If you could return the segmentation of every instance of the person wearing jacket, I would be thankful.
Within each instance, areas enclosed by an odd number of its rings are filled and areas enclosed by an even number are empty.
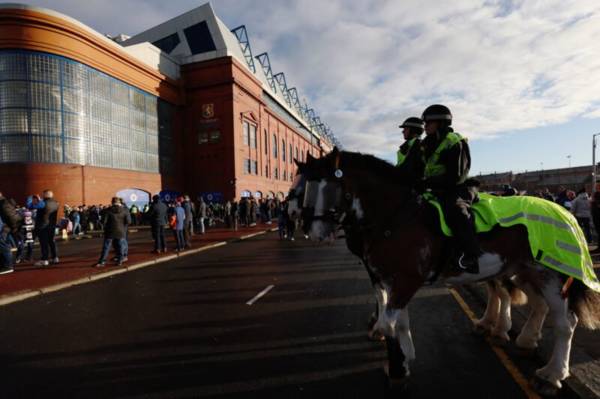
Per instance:
[[[159,195],[154,195],[152,199],[152,203],[149,210],[149,220],[151,225],[153,240],[154,238],[154,253],[167,252],[164,229],[165,225],[168,223],[167,214],[168,209],[165,203],[161,201]]]
[[[184,250],[186,243],[184,235],[184,230],[187,218],[186,217],[186,212],[182,205],[183,198],[180,198],[176,203],[174,211],[175,221],[174,229],[174,233],[176,240],[176,249],[178,252]]]
[[[594,253],[600,253],[600,191],[596,191],[593,196],[591,204],[591,214],[596,233],[598,235],[597,240],[597,248],[591,252]]]
[[[578,191],[577,196],[572,202],[571,207],[571,211],[577,220],[584,233],[586,239],[589,244],[591,241],[591,237],[590,220],[592,215],[589,197],[584,187],[582,189]]]
[[[13,260],[11,251],[11,247],[7,236],[12,235],[18,238],[22,222],[22,219],[17,212],[13,204],[0,193],[0,274],[5,274],[13,272]]]
[[[185,214],[184,229],[183,227],[185,247],[187,248],[191,248],[191,238],[193,234],[193,223],[194,217],[192,204],[189,196],[184,194],[182,207],[183,207]]]
[[[99,261],[95,266],[98,267],[104,267],[106,259],[112,245],[116,245],[118,249],[117,261],[117,265],[122,265],[124,256],[126,231],[127,227],[131,222],[131,217],[129,211],[123,206],[119,197],[114,197],[111,202],[111,207],[108,208],[104,214],[104,218],[103,222],[104,228],[104,238],[103,245]]]
[[[205,234],[205,221],[207,217],[207,206],[202,197],[200,197],[198,205],[198,216],[199,220],[200,234]]]
[[[405,141],[399,148],[397,152],[397,161],[396,165],[401,171],[402,180],[411,186],[414,186],[416,182],[423,174],[423,164],[421,148],[421,141],[420,137],[424,130],[424,123],[421,118],[413,117],[409,117],[399,127],[403,129],[403,136]]]
[[[57,216],[59,207],[59,203],[54,198],[52,190],[45,190],[43,193],[43,200],[44,206],[37,210],[35,224],[35,233],[39,240],[41,251],[41,260],[35,263],[35,266],[48,266],[51,264],[58,264],[59,260],[57,256],[57,252],[55,240],[55,231],[57,220]]]
[[[471,164],[470,150],[466,139],[452,129],[452,115],[449,109],[443,105],[436,104],[427,107],[423,113],[422,119],[425,124],[426,137],[423,141],[421,147],[423,156],[424,170],[422,188],[431,191],[439,199],[444,210],[447,222],[454,233],[460,256],[455,263],[461,271],[477,274],[479,270],[478,259],[482,252],[477,241],[474,224],[469,209],[473,198],[465,183],[467,179]]]

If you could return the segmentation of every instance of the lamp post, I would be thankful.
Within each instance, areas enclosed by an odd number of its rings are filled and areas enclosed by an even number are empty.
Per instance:
[[[593,146],[592,163],[593,161],[592,170],[592,191],[594,194],[597,190],[596,189],[596,162],[595,158],[596,150],[596,137],[600,135],[600,133],[597,133],[593,135]]]
[[[567,155],[569,168],[571,167],[571,155]]]

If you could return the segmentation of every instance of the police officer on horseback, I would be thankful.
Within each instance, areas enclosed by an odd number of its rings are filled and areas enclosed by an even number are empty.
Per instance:
[[[397,152],[397,162],[396,166],[401,170],[403,178],[412,186],[423,174],[424,166],[422,160],[421,145],[421,141],[420,137],[424,130],[424,124],[421,118],[415,117],[408,117],[399,127],[403,129],[403,136],[405,140]]]
[[[423,164],[424,162],[423,188],[429,190],[438,197],[443,207],[447,222],[454,234],[457,245],[462,253],[458,260],[458,266],[461,270],[471,273],[479,273],[478,258],[482,252],[477,241],[474,224],[469,211],[470,205],[473,199],[465,183],[467,179],[471,164],[470,150],[466,139],[452,129],[452,114],[447,106],[435,104],[426,108],[422,115],[426,136],[421,145]]]

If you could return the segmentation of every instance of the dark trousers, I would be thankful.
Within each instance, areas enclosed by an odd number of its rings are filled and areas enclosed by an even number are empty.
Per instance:
[[[10,268],[13,267],[13,260],[11,250],[11,246],[7,238],[7,234],[3,232],[0,232],[0,267]]]
[[[100,258],[98,263],[103,263],[105,262],[111,247],[111,246],[116,247],[117,251],[117,255],[118,261],[122,260],[124,256],[124,251],[126,240],[124,239],[120,239],[104,238],[102,250]]]
[[[38,231],[38,237],[40,245],[42,255],[41,260],[49,260],[49,252],[53,260],[57,257],[57,253],[54,234],[54,227],[48,226]]]
[[[465,214],[463,209],[456,204],[459,198],[464,200],[470,204],[471,202],[470,194],[465,189],[465,193],[458,191],[448,192],[438,196],[444,209],[444,212],[448,225],[453,232],[454,238],[460,250],[469,256],[478,257],[481,251],[477,239],[473,220],[471,214]]]
[[[166,244],[164,230],[164,226],[162,225],[153,225],[152,227],[152,231],[154,242],[154,250],[157,251],[161,251],[166,250]]]
[[[185,246],[191,246],[192,228],[192,223],[191,217],[188,221],[187,217],[184,222],[184,228],[183,232],[184,236],[184,240]]]
[[[186,242],[184,236],[184,231],[183,229],[181,230],[173,230],[176,241],[177,246],[177,250],[182,250],[185,248]]]
[[[113,240],[113,248],[116,254],[120,253],[119,245],[121,245],[122,247],[123,258],[128,256],[128,226],[125,226],[125,236],[122,242],[120,244],[119,240]]]
[[[588,243],[590,243],[592,239],[590,225],[590,218],[586,218],[576,217],[577,220],[584,233],[586,239]]]

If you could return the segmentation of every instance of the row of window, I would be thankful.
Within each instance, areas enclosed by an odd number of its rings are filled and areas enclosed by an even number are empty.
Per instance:
[[[257,149],[257,127],[253,124],[243,120],[243,144],[251,148]],[[289,152],[286,152],[286,143],[285,139],[281,139],[281,157],[283,162],[293,163],[294,155],[293,146],[290,142],[289,146]],[[277,136],[273,133],[272,140],[272,144],[273,158],[278,158],[279,152],[279,148],[277,140]],[[268,155],[268,134],[266,130],[264,132],[264,151],[265,155]],[[300,152],[298,146],[295,149],[295,159],[301,160],[305,160],[305,154]],[[311,153],[308,149],[305,153]]]
[[[258,175],[258,162],[254,160],[248,159],[244,159],[243,170],[244,174],[253,175]],[[280,179],[286,181],[293,181],[293,174],[290,172],[288,176],[287,170],[284,170],[280,178],[279,170],[276,166],[273,170],[273,177],[276,179]],[[265,177],[269,177],[270,173],[269,172],[269,167],[265,165]]]

